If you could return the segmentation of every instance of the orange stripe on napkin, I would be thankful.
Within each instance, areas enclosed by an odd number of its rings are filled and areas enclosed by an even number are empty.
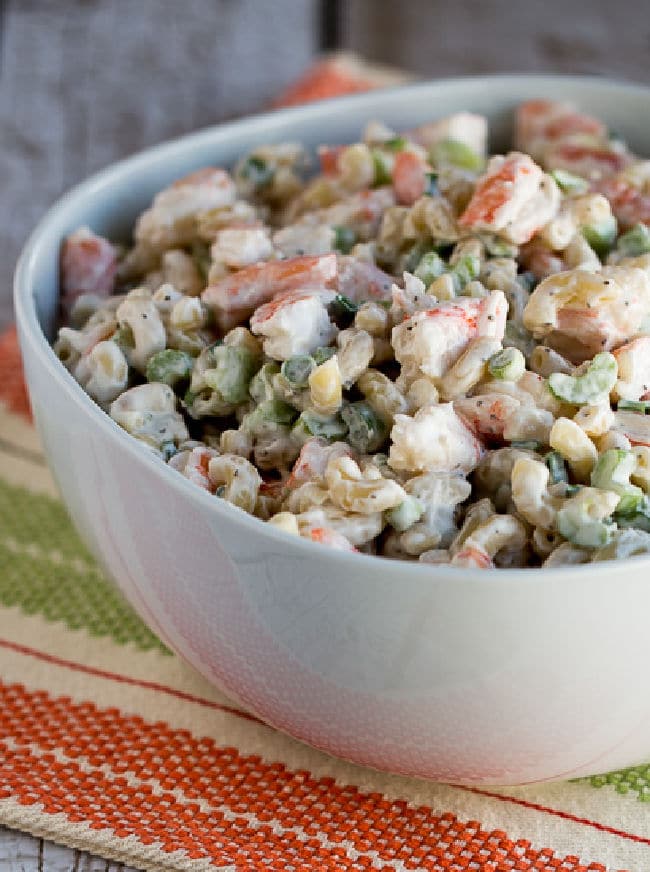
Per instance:
[[[298,869],[416,868],[454,872],[478,867],[485,872],[516,870],[605,872],[605,866],[596,862],[588,865],[575,856],[560,858],[550,849],[534,849],[527,840],[512,841],[502,830],[485,831],[477,821],[462,822],[452,813],[436,813],[431,809],[337,784],[332,778],[316,778],[306,771],[291,771],[279,763],[269,763],[254,755],[242,755],[234,748],[220,748],[213,740],[123,714],[113,708],[101,709],[90,703],[75,704],[67,697],[55,699],[44,691],[30,692],[20,685],[0,685],[0,740],[5,750],[0,779],[0,800],[12,798],[24,806],[41,805],[45,814],[64,814],[70,822],[87,823],[92,829],[112,831],[117,837],[135,836],[143,845],[158,843],[164,852],[183,851],[189,858],[209,858],[214,864],[240,864],[245,869],[263,862],[265,868],[282,868],[289,861]]]
[[[22,374],[22,367],[17,335],[15,327],[11,327],[7,331],[0,335],[0,402],[4,402],[11,411],[31,420],[31,411],[26,387]]]

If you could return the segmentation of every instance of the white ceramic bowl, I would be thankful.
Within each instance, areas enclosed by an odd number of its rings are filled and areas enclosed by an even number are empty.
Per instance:
[[[378,117],[399,128],[465,108],[488,114],[495,147],[506,143],[516,102],[531,97],[571,98],[621,131],[640,154],[650,154],[650,89],[598,80],[552,77],[498,77],[442,81],[315,104],[216,127],[152,149],[106,169],[70,192],[49,211],[27,243],[16,272],[15,306],[26,375],[36,420],[51,466],[74,522],[98,560],[154,631],[205,676],[267,722],[321,749],[380,769],[450,781],[480,784],[512,784],[582,775],[634,764],[650,758],[650,671],[648,667],[647,630],[650,607],[650,558],[554,570],[482,572],[398,562],[336,551],[284,535],[209,495],[157,460],[94,405],[59,362],[50,347],[57,303],[59,245],[66,234],[84,222],[107,236],[123,235],[157,190],[188,171],[206,164],[228,164],[255,143],[299,139],[309,144],[354,140],[367,120]]]

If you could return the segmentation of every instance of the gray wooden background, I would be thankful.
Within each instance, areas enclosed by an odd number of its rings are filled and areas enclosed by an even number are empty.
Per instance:
[[[11,320],[11,275],[21,243],[44,210],[60,193],[96,169],[148,145],[225,118],[259,109],[306,67],[321,47],[320,4],[314,0],[0,0],[0,328]],[[589,73],[643,81],[650,80],[650,17],[646,0],[446,0],[341,0],[340,44],[377,61],[401,66],[424,77],[507,71],[537,71]],[[117,866],[0,829],[0,872],[47,872],[115,870]]]

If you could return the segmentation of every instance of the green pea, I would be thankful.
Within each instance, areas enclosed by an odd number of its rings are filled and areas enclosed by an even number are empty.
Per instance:
[[[309,375],[316,368],[316,364],[313,358],[309,355],[299,355],[293,357],[282,363],[280,372],[293,388],[305,388],[308,384]]]
[[[598,256],[602,258],[611,250],[615,242],[618,228],[617,222],[615,216],[609,216],[598,225],[586,225],[582,227],[582,233],[585,239]]]
[[[644,497],[642,489],[630,483],[630,477],[636,469],[636,458],[633,452],[621,449],[609,449],[601,454],[591,473],[591,483],[593,487],[611,491],[619,495],[621,499],[615,510],[626,514],[632,513],[637,511]]]
[[[587,180],[582,177],[562,169],[557,169],[549,172],[562,192],[568,194],[579,194],[586,193],[589,189],[589,184]]]
[[[336,354],[337,348],[330,346],[321,346],[314,350],[311,355],[318,367]]]
[[[579,376],[573,376],[562,373],[552,373],[548,380],[548,385],[551,392],[556,398],[573,405],[581,406],[587,404],[595,404],[606,399],[616,383],[618,374],[618,368],[616,359],[610,352],[601,352],[594,357],[585,373]]]
[[[388,434],[386,425],[377,415],[368,403],[361,401],[344,406],[341,412],[341,416],[348,427],[348,440],[352,447],[362,453],[370,453],[378,450],[384,442]]]
[[[194,363],[194,359],[188,353],[172,349],[167,349],[156,353],[149,358],[146,368],[146,377],[149,382],[160,382],[174,387],[179,383],[185,381],[190,377]]]
[[[485,163],[484,159],[466,144],[458,140],[450,138],[439,141],[434,144],[430,150],[430,155],[432,163],[436,166],[445,165],[451,165],[456,167],[474,172],[479,172],[483,170]]]
[[[425,511],[425,507],[422,502],[413,496],[409,495],[404,501],[397,506],[388,510],[385,514],[386,519],[390,525],[399,532],[404,532],[420,520]]]
[[[555,451],[551,451],[546,455],[545,460],[549,469],[551,485],[561,482],[568,482],[568,473],[566,463],[562,455]]]
[[[510,382],[515,382],[519,380],[524,373],[526,368],[526,361],[524,355],[518,348],[512,347],[507,347],[491,356],[488,362],[488,369],[490,373],[494,378]]]
[[[273,379],[280,371],[280,366],[274,362],[266,362],[252,378],[249,387],[249,393],[253,400],[258,404],[268,400],[272,400],[275,396],[273,384]]]
[[[346,435],[348,429],[339,414],[330,416],[322,415],[312,410],[305,410],[301,414],[293,428],[292,433],[298,441],[303,443],[313,437],[318,437],[333,441],[343,439]]]
[[[351,228],[344,226],[334,226],[334,248],[338,251],[344,254],[348,254],[354,246],[358,240],[357,235]]]
[[[639,223],[620,236],[619,236],[616,247],[621,254],[627,257],[635,257],[650,252],[650,230],[645,224]]]
[[[428,288],[432,282],[446,271],[446,264],[436,251],[427,251],[421,258],[414,272],[415,276],[419,278]]]
[[[456,292],[459,293],[471,281],[479,277],[481,264],[479,256],[473,255],[465,255],[458,260],[450,269],[450,273],[453,278]]]
[[[204,373],[204,379],[209,388],[217,392],[226,403],[238,404],[247,400],[249,396],[249,385],[256,368],[256,361],[254,356],[247,348],[222,345],[212,349],[214,367],[207,369]]]

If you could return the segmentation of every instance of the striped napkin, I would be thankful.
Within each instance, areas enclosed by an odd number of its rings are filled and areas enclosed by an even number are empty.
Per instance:
[[[147,870],[392,870],[586,872],[649,872],[650,856],[650,765],[561,784],[512,789],[483,789],[437,784],[387,775],[339,761],[276,732],[224,697],[169,651],[137,617],[84,549],[59,501],[30,418],[14,330],[0,336],[0,823]],[[336,58],[294,88],[291,97],[296,100],[328,93],[332,65],[337,63],[338,89],[350,68]],[[374,83],[357,61],[347,91]]]

